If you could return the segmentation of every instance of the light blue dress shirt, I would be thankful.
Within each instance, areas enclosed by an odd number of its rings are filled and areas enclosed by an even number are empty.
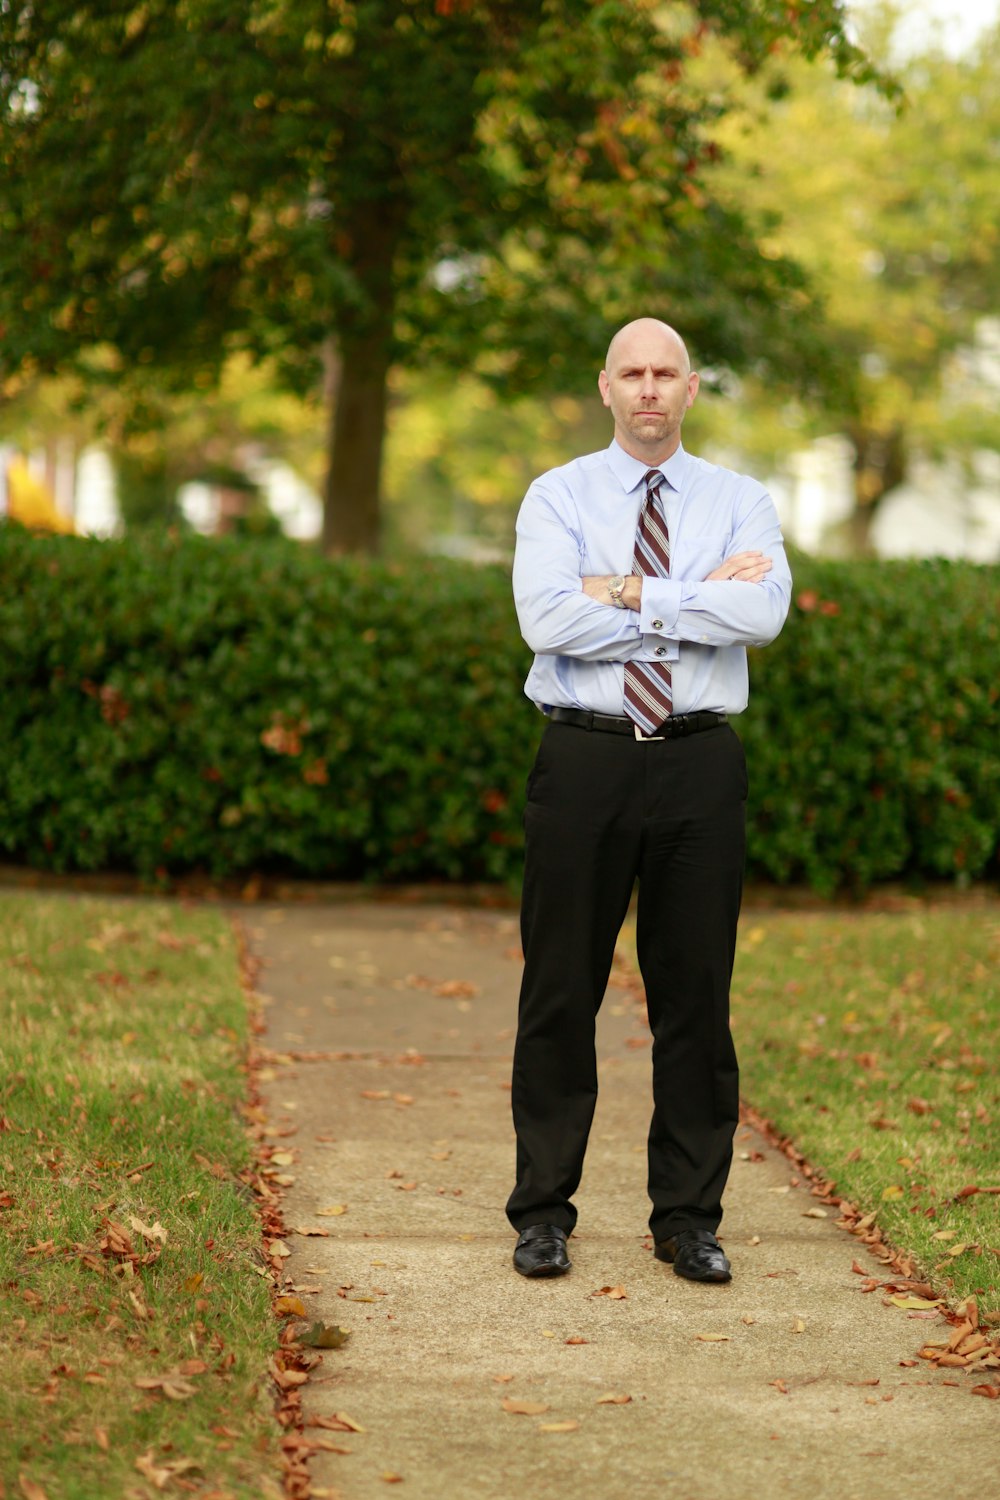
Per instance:
[[[536,654],[524,691],[544,712],[557,705],[622,717],[625,661],[665,659],[671,665],[674,714],[711,710],[739,714],[748,703],[747,645],[767,645],[779,633],[790,606],[791,578],[774,503],[761,483],[677,450],[660,467],[667,483],[659,490],[671,545],[670,578],[643,578],[641,611],[619,609],[590,599],[582,590],[583,575],[631,574],[635,536],[648,466],[625,452],[614,439],[608,448],[547,472],[532,483],[519,511],[513,575],[514,596],[522,636]],[[772,569],[761,583],[703,580],[730,555],[755,549],[772,558]]]

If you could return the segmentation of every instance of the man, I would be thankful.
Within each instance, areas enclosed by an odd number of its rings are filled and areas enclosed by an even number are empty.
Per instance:
[[[597,1092],[595,1021],[610,972],[616,939],[638,877],[637,948],[653,1038],[653,1114],[648,1141],[648,1183],[655,1254],[689,1280],[729,1281],[732,1269],[716,1237],[738,1113],[738,1072],[727,1016],[744,863],[746,768],[741,743],[727,720],[748,704],[746,645],[764,646],[778,634],[788,610],[791,581],[774,504],[759,483],[686,454],[680,428],[700,385],[681,337],[664,322],[640,317],[613,336],[598,388],[615,421],[610,447],[546,473],[529,487],[518,518],[513,583],[520,628],[535,657],[524,691],[549,718],[527,786],[525,869],[521,921],[525,960],[514,1061],[512,1102],[517,1141],[516,1183],[506,1209],[519,1236],[513,1262],[523,1276],[558,1276],[571,1268],[566,1248]]]

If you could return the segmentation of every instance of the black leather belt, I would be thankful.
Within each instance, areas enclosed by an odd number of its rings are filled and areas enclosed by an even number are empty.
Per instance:
[[[637,739],[634,722],[624,717],[615,717],[566,707],[556,706],[551,709],[549,716],[551,720],[589,730],[624,734]],[[653,736],[648,739],[682,737],[714,728],[729,721],[725,712],[699,711],[669,717]]]

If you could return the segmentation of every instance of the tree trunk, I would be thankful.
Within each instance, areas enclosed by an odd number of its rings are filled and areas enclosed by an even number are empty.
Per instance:
[[[847,527],[850,555],[857,557],[872,556],[871,528],[877,509],[886,495],[901,484],[906,476],[906,457],[903,431],[898,425],[884,431],[855,427],[849,431],[854,445],[855,504]]]
[[[323,548],[327,554],[373,553],[378,550],[380,535],[380,486],[390,352],[388,334],[381,338],[363,333],[359,337],[346,330],[340,338],[341,375],[331,414],[331,447],[324,497]]]
[[[326,360],[327,385],[336,384],[332,399],[329,464],[324,493],[323,549],[328,554],[376,553],[380,538],[380,479],[387,401],[387,379],[392,360],[392,341],[396,292],[394,278],[396,252],[406,212],[405,201],[399,194],[375,202],[361,205],[353,217],[352,236],[355,252],[353,270],[365,301],[359,308],[345,311],[338,325],[339,378],[331,383],[332,361]]]

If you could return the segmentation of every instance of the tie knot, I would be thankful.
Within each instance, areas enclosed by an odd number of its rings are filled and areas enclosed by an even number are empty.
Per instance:
[[[663,475],[659,469],[649,469],[644,476],[644,481],[648,490],[655,490],[659,488],[663,481]]]

